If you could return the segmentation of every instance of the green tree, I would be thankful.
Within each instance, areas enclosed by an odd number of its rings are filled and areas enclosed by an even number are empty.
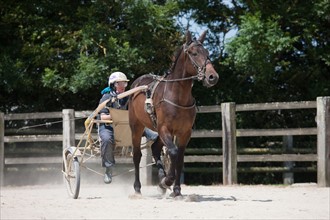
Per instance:
[[[176,3],[171,1],[159,3],[145,0],[141,1],[128,0],[122,1],[111,0],[81,1],[70,1],[66,0],[54,1],[45,0],[41,1],[18,2],[5,0],[1,2],[0,39],[1,57],[0,72],[1,76],[0,87],[1,94],[0,99],[2,111],[11,112],[58,110],[68,107],[78,109],[94,108],[98,101],[101,89],[107,85],[107,76],[112,72],[118,70],[125,72],[131,79],[143,74],[152,72],[161,74],[170,64],[170,57],[178,44],[181,34],[175,24],[174,16],[177,12]]]
[[[325,96],[330,95],[329,53],[330,21],[330,2],[325,0],[305,1],[275,1],[271,2],[266,0],[254,1],[246,0],[217,1],[180,0],[179,4],[182,16],[188,16],[188,21],[192,20],[198,24],[207,27],[211,32],[208,41],[214,63],[220,75],[220,81],[217,86],[218,90],[214,97],[221,101],[234,101],[239,103],[281,101],[314,100],[318,96]],[[237,34],[229,40],[227,38],[229,31],[237,29]]]
[[[186,28],[190,29],[194,29],[195,24],[203,28],[208,30],[207,36],[204,42],[205,47],[210,51],[210,57],[212,62],[220,77],[220,79],[217,85],[211,89],[206,90],[201,84],[197,83],[194,86],[194,92],[198,105],[208,105],[221,104],[224,100],[228,100],[228,97],[233,96],[233,91],[231,89],[236,83],[231,70],[222,64],[225,57],[224,51],[225,45],[225,40],[230,31],[235,28],[238,22],[238,17],[235,13],[239,13],[238,7],[233,8],[224,1],[214,0],[179,0],[178,3],[180,10],[178,17],[180,21],[182,20],[187,22]],[[184,26],[185,22],[180,25]]]
[[[228,58],[226,65],[234,65],[236,73],[244,83],[246,87],[245,91],[249,91],[249,96],[254,96],[254,102],[279,101],[315,100],[317,96],[326,96],[330,95],[330,78],[329,69],[330,53],[328,40],[330,36],[329,26],[330,24],[330,5],[329,1],[319,0],[317,1],[278,1],[274,2],[264,1],[242,1],[248,12],[241,16],[241,23],[239,27],[238,35],[229,42],[227,46]]]

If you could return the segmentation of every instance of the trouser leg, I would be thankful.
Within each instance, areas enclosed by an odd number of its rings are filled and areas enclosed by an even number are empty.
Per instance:
[[[144,131],[143,135],[147,138],[148,141],[155,141],[157,139],[158,135],[158,133],[148,128],[145,128]]]
[[[114,165],[115,165],[114,150],[115,145],[114,142],[114,138],[113,131],[112,127],[107,128],[107,126],[100,126],[99,133],[101,140],[101,153],[102,163],[102,167],[110,167]]]

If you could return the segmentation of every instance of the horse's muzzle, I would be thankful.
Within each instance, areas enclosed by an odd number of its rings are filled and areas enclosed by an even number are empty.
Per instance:
[[[214,73],[208,74],[206,72],[206,75],[203,81],[203,86],[204,86],[208,88],[213,86],[216,85],[219,79],[219,77],[217,73],[215,71]]]
[[[210,63],[209,62],[206,66],[205,76],[203,81],[203,85],[208,88],[213,86],[216,85],[219,79],[219,75],[218,74],[215,70],[212,64]]]

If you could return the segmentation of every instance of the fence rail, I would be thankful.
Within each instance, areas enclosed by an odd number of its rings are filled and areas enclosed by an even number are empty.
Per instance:
[[[192,138],[222,138],[222,149],[220,145],[216,155],[186,155],[184,163],[205,162],[217,162],[222,163],[222,170],[215,168],[223,173],[223,184],[233,184],[237,183],[237,172],[244,170],[248,172],[262,172],[267,168],[237,168],[237,162],[249,162],[278,161],[282,162],[299,161],[317,161],[317,181],[320,186],[330,186],[330,97],[318,97],[316,101],[292,102],[280,102],[268,103],[246,104],[224,103],[219,106],[197,106],[198,113],[221,113],[222,123],[222,130],[193,130]],[[65,109],[61,112],[33,113],[7,114],[7,116],[0,112],[0,177],[1,185],[3,185],[5,165],[12,164],[47,163],[61,163],[61,157],[15,158],[5,158],[4,151],[4,143],[29,142],[62,141],[63,147],[68,146],[81,138],[81,134],[75,132],[75,119],[88,117],[93,111],[77,111]],[[284,109],[316,109],[317,113],[316,121],[317,127],[313,128],[265,129],[236,129],[236,112],[251,111],[283,110]],[[294,135],[317,135],[317,154],[312,153],[302,154],[293,153],[287,154],[268,154],[249,155],[239,154],[236,145],[236,138],[241,137],[266,136],[291,136]],[[45,119],[51,118],[58,118],[63,120],[63,134],[55,135],[21,135],[5,136],[5,121],[18,120]],[[288,171],[288,167],[272,168],[281,172]]]

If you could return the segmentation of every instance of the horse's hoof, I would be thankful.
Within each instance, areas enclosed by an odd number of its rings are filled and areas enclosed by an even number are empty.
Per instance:
[[[181,193],[177,193],[173,191],[170,195],[170,197],[174,198],[176,200],[183,200],[183,197]]]
[[[134,190],[136,194],[141,194],[141,186],[139,185],[135,185],[134,183]]]
[[[169,195],[172,197],[177,198],[178,196],[178,199],[183,198],[181,192],[181,187],[176,185],[176,186],[173,187],[173,192]]]
[[[179,201],[185,200],[184,199],[184,198],[181,194],[179,195],[174,197],[174,200]]]
[[[166,178],[164,177],[161,181],[159,185],[161,189],[162,188],[165,189],[166,192],[166,188],[167,189],[171,190],[171,186],[168,186],[165,182]]]

